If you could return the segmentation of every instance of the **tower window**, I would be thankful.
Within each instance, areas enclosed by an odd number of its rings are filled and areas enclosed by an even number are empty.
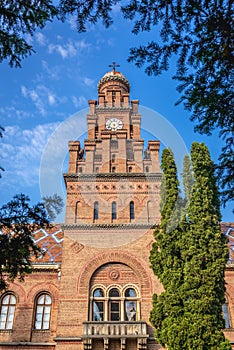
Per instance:
[[[132,166],[131,167],[130,165],[128,170],[130,174],[132,171]]]
[[[111,140],[111,148],[114,149],[118,149],[118,141],[116,140]]]
[[[13,328],[14,315],[15,311],[16,303],[16,297],[12,294],[9,293],[5,295],[4,296],[1,301],[0,321],[0,329],[3,330],[9,330]]]
[[[99,208],[98,202],[94,202],[94,221],[98,220],[98,216],[99,212],[98,214]]]
[[[81,167],[79,167],[79,173],[82,173],[83,172],[83,168]]]
[[[76,202],[75,215],[75,221],[76,223],[79,218],[79,212],[80,206],[80,202],[78,202],[80,201]]]
[[[147,172],[149,172],[149,167],[147,165],[145,168],[146,173]]]
[[[117,219],[117,211],[116,202],[112,202],[112,221]]]
[[[134,220],[135,216],[134,207],[134,203],[135,202],[131,201],[129,206],[130,214],[130,221],[133,220]]]
[[[112,167],[112,172],[115,173],[116,172],[116,168],[114,167]]]
[[[116,157],[116,155],[114,154],[112,154],[112,161],[114,164]]]

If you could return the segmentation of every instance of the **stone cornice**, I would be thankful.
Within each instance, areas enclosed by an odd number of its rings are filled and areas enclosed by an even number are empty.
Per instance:
[[[109,112],[116,111],[121,111],[119,112],[123,111],[124,112],[129,111],[133,108],[129,105],[130,106],[99,106],[99,105],[95,107],[96,111],[106,111],[104,112],[111,111]]]
[[[138,181],[143,179],[149,181],[161,181],[162,177],[162,173],[155,173],[151,174],[147,173],[98,173],[94,174],[74,173],[63,173],[64,179],[68,179],[71,181],[77,181],[78,178],[80,181],[84,181],[103,180],[108,181],[108,180],[112,181],[120,179],[123,180],[124,178],[129,179],[132,181]]]
[[[125,230],[144,229],[153,229],[158,225],[154,223],[144,224],[130,223],[124,224],[98,224],[94,223],[88,224],[65,224],[61,226],[63,230],[111,230],[120,230],[118,229]]]
[[[43,263],[33,263],[32,265],[33,271],[46,271],[44,270],[49,271],[56,272],[60,270],[61,264],[57,263],[52,263],[47,262]]]

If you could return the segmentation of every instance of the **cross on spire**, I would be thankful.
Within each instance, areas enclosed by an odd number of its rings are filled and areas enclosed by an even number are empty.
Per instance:
[[[121,66],[115,62],[111,62],[113,63],[108,66],[111,67],[112,67],[112,71],[115,72],[116,71],[116,67],[117,67]]]

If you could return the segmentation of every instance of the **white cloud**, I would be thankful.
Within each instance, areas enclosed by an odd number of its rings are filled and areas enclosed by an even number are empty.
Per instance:
[[[38,111],[44,116],[48,113],[46,109],[47,105],[52,106],[56,104],[59,101],[63,103],[64,101],[63,97],[59,98],[58,98],[56,94],[48,88],[42,84],[38,84],[34,89],[30,89],[26,88],[23,84],[21,87],[21,92],[23,96],[23,97],[28,98],[34,103]]]
[[[43,34],[39,32],[35,34],[35,36],[37,43],[41,46],[45,46],[47,42],[45,35],[43,35]]]
[[[87,85],[89,87],[94,86],[94,84],[95,80],[93,79],[87,78],[89,77],[84,77],[83,80],[85,85]]]
[[[87,100],[84,96],[80,96],[77,98],[76,96],[72,96],[71,98],[75,108],[86,107],[87,107]]]
[[[39,182],[39,173],[41,156],[50,136],[59,124],[60,123],[49,123],[47,124],[39,125],[32,129],[22,129],[18,126],[9,126],[5,127],[4,137],[1,141],[0,145],[1,161],[1,165],[5,170],[0,183],[6,191],[7,187],[12,190],[12,186],[14,188],[16,193],[20,188],[33,186]]]
[[[60,44],[49,44],[48,49],[49,53],[51,54],[55,52],[59,54],[63,59],[70,58],[77,56],[79,53],[84,51],[85,50],[89,50],[91,47],[91,45],[84,40],[76,41],[69,39],[66,43]]]
[[[44,104],[44,102],[42,98],[36,89],[28,89],[24,86],[21,86],[21,92],[23,96],[23,97],[31,99],[32,101],[35,105],[39,112],[44,116],[46,115],[46,110]]]

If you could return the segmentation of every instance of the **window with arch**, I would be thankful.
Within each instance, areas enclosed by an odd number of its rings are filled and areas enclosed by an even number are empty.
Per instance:
[[[76,202],[75,215],[75,222],[77,222],[79,218],[80,203],[80,201],[78,201]]]
[[[35,308],[35,314],[34,329],[39,330],[48,330],[50,327],[50,322],[51,310],[52,302],[51,298],[49,294],[44,293],[39,295],[36,299]]]
[[[133,220],[134,220],[135,216],[134,202],[132,200],[129,205],[130,215],[130,221]]]
[[[222,312],[225,323],[225,328],[231,328],[231,324],[229,310],[227,298],[225,298],[225,302],[222,306]]]
[[[145,169],[145,170],[148,174],[149,170],[149,166],[146,166]]]
[[[99,205],[97,201],[95,202],[94,203],[94,216],[93,214],[94,221],[98,220],[99,210]]]
[[[7,293],[2,297],[1,301],[0,320],[0,329],[3,330],[11,330],[13,327],[14,316],[15,312],[16,304],[16,299],[15,295],[11,293]]]
[[[127,288],[125,292],[125,303],[124,307],[125,313],[125,320],[128,321],[136,321],[137,303],[137,296],[136,291],[132,288]]]
[[[153,208],[152,202],[150,201],[148,201],[147,204],[147,217],[148,223],[151,222],[152,218]]]
[[[111,321],[120,321],[120,293],[118,289],[116,288],[112,288],[109,292],[109,303],[108,308],[109,312],[108,319]]]
[[[132,166],[129,166],[128,171],[130,174],[132,171]]]
[[[112,167],[112,172],[115,173],[116,171],[116,167]]]
[[[116,155],[114,154],[113,153],[111,159],[112,163],[114,163],[116,159]]]
[[[112,221],[117,219],[117,207],[116,202],[112,202],[112,210],[111,214],[112,218]]]
[[[100,288],[98,288],[94,290],[93,295],[92,316],[92,320],[95,321],[103,321],[104,319],[104,293],[102,289]]]
[[[115,322],[124,321],[134,322],[140,319],[139,314],[140,310],[139,303],[139,298],[136,291],[135,287],[129,286],[123,288],[118,286],[113,286],[113,287],[105,289],[105,287],[102,288],[98,287],[93,289],[90,299],[90,309],[92,310],[91,317],[91,321],[111,321]]]

